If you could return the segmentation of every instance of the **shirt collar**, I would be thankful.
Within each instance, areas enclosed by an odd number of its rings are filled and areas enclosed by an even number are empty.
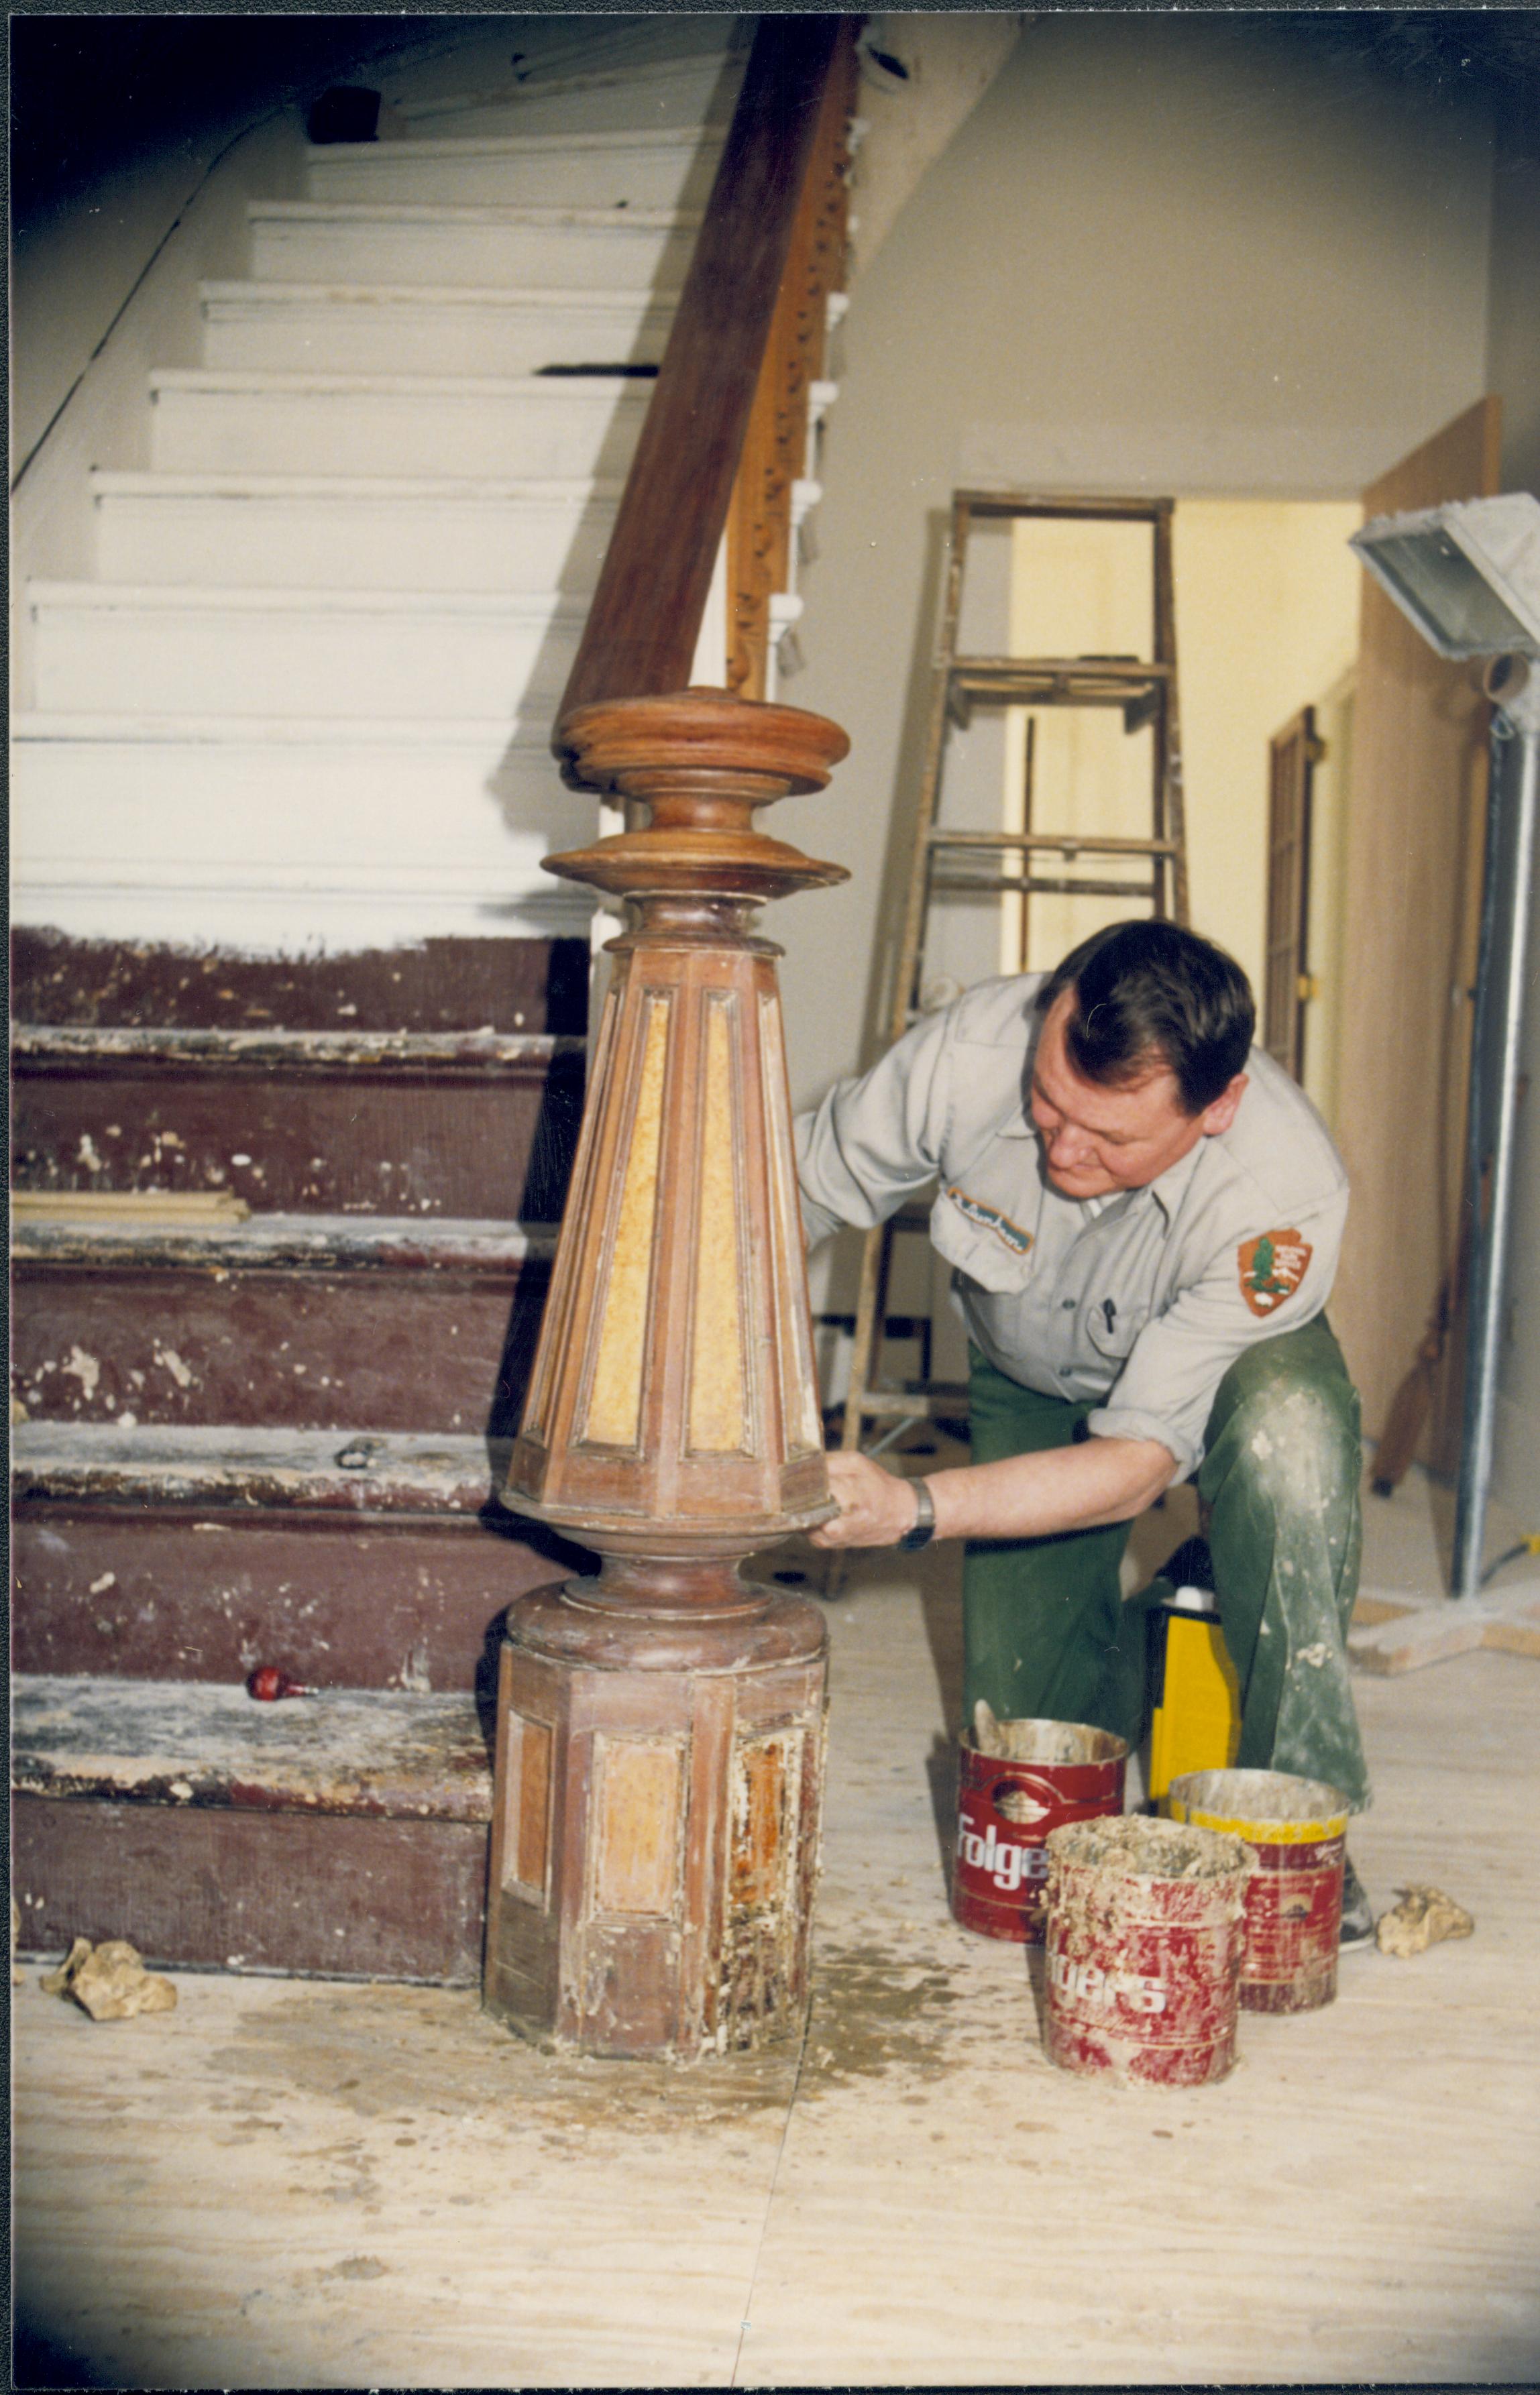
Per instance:
[[[1173,1220],[1201,1158],[1207,1135],[1201,1135],[1188,1152],[1147,1187],[1169,1222]]]

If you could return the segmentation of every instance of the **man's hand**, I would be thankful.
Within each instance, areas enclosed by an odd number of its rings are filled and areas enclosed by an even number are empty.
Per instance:
[[[893,1546],[915,1526],[918,1502],[910,1485],[860,1453],[836,1450],[827,1456],[830,1492],[842,1507],[839,1515],[811,1534],[812,1543],[826,1548]]]

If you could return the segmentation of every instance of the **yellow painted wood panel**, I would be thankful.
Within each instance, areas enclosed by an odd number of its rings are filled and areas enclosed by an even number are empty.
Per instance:
[[[643,1369],[652,1273],[664,1086],[670,1010],[670,999],[657,993],[646,999],[635,1105],[604,1298],[591,1394],[581,1436],[589,1443],[635,1448],[640,1435]]]
[[[1363,575],[1352,785],[1348,804],[1336,1129],[1353,1188],[1348,1226],[1331,1313],[1364,1401],[1365,1430],[1374,1436],[1412,1356],[1455,1245],[1462,1184],[1475,933],[1479,892],[1487,713],[1468,668],[1440,660],[1374,582]],[[1498,487],[1500,403],[1488,398],[1467,411],[1364,492],[1365,514],[1391,513],[1492,493]]]
[[[776,1212],[773,1251],[778,1315],[783,1436],[787,1459],[816,1451],[822,1445],[821,1421],[812,1352],[810,1314],[803,1263],[803,1250],[800,1213],[793,1198],[793,1158],[787,1072],[779,1002],[774,995],[764,993],[760,999],[760,1049],[772,1200]]]
[[[513,1864],[512,1879],[518,1886],[544,1893],[548,1887],[552,1735],[550,1726],[514,1715],[519,1741],[517,1770],[510,1776],[517,1808],[507,1848]]]
[[[595,1739],[597,1798],[594,1809],[593,1886],[595,1908],[601,1912],[645,1915],[669,1915],[673,1908],[679,1868],[679,1832],[683,1802],[684,1752],[679,1742]]]
[[[731,992],[717,992],[706,997],[703,1087],[687,1443],[694,1453],[737,1453],[750,1446],[742,1322],[741,1247],[737,1180],[742,1131],[733,1049],[737,1007]]]

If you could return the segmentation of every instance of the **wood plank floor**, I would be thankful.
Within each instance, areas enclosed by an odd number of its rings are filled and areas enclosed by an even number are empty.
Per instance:
[[[1398,1679],[1357,1683],[1377,1794],[1352,1844],[1377,1910],[1406,1878],[1434,1880],[1476,1913],[1476,1937],[1410,1962],[1346,1957],[1338,2004],[1313,2017],[1244,2018],[1241,2066],[1224,2086],[1196,2094],[1122,2093],[1055,2072],[1042,2059],[1030,1975],[1021,1952],[968,1936],[949,1920],[940,1852],[957,1664],[955,1559],[946,1549],[908,1567],[868,1560],[830,1615],[835,1709],[816,2000],[804,2054],[672,2073],[646,2066],[560,2063],[517,2045],[460,1992],[181,1975],[176,2013],[103,2026],[39,1991],[35,1965],[15,1991],[15,2265],[23,2322],[56,2349],[57,2383],[155,2387],[1001,2385],[1170,2381],[1533,2381],[1540,2374],[1540,1934],[1532,1885],[1540,1780],[1540,1665],[1482,1652]],[[1370,1527],[1401,1586],[1431,1549],[1433,1513],[1414,1488]]]

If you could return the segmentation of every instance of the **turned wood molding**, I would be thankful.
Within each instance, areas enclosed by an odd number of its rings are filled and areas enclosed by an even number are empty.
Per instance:
[[[763,412],[763,435],[755,434],[735,538],[755,589],[774,560],[777,538],[756,528],[767,503],[789,522],[790,483],[802,468],[797,426],[805,443],[808,364],[821,354],[822,308],[843,258],[844,147],[858,19],[810,15],[762,18],[583,635],[560,708],[552,747],[569,761],[564,724],[575,709],[593,700],[677,693],[687,681],[717,555],[745,458],[757,403]],[[728,645],[737,641],[736,604]]]

